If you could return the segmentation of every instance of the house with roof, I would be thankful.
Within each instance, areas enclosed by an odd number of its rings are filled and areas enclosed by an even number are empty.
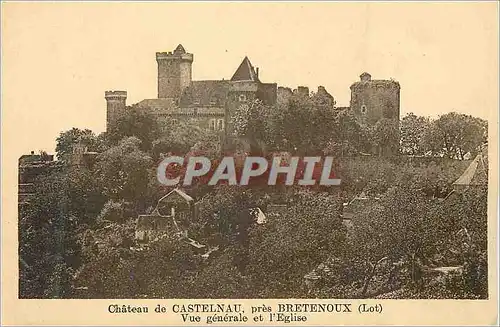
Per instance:
[[[187,237],[187,229],[195,214],[194,199],[180,189],[175,189],[170,192],[158,200],[157,205],[150,214],[139,215],[137,221],[136,226],[135,237],[136,241],[145,243],[160,238],[164,235],[177,235],[181,237]]]
[[[472,187],[487,186],[488,180],[488,168],[487,145],[484,145],[480,153],[475,157],[467,168],[457,180],[453,184],[453,189],[455,192],[462,193],[468,189]]]
[[[204,259],[207,259],[220,249],[218,246],[210,247],[197,241],[188,236],[188,228],[190,223],[195,219],[196,215],[195,200],[182,190],[176,188],[158,200],[157,205],[150,214],[139,215],[136,223],[135,236],[135,240],[139,246],[134,249],[141,249],[151,243],[167,238],[174,239],[192,248],[197,255]]]

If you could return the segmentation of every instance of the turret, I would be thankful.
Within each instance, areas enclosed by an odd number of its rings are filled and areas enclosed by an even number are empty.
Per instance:
[[[127,91],[105,91],[105,97],[107,104],[107,119],[106,130],[108,131],[111,125],[115,124],[118,119],[125,113],[127,95]]]
[[[180,98],[184,89],[190,85],[192,80],[192,70],[193,54],[187,53],[182,45],[180,43],[173,52],[156,52],[156,58],[158,66],[158,98]]]

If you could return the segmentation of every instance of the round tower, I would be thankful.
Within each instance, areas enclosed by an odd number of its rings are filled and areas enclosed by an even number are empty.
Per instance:
[[[192,70],[193,54],[187,53],[182,45],[180,43],[173,52],[156,52],[156,58],[158,66],[158,98],[180,98],[184,89],[191,84],[192,76]]]
[[[107,119],[106,130],[108,131],[110,126],[116,123],[116,122],[125,112],[126,105],[127,91],[105,91],[105,97],[107,104]]]
[[[360,123],[365,124],[372,125],[382,118],[394,119],[399,121],[400,115],[400,84],[393,80],[373,80],[370,74],[366,72],[360,75],[360,81],[356,82],[350,87],[351,91],[351,99],[350,108]]]

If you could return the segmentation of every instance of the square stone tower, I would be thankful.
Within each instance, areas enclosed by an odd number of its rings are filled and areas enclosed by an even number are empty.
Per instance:
[[[192,70],[193,54],[187,53],[182,45],[180,43],[173,52],[156,52],[156,58],[158,66],[158,98],[170,98],[179,99],[185,89],[191,85],[192,77]]]

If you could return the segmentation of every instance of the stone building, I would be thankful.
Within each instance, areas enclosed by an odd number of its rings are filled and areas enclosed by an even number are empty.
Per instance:
[[[192,81],[192,64],[194,60],[193,54],[187,53],[181,44],[172,52],[156,52],[156,59],[158,66],[158,93],[156,99],[146,99],[139,102],[137,106],[152,113],[157,116],[160,122],[170,119],[175,120],[182,120],[194,122],[201,127],[230,134],[231,127],[230,120],[231,114],[243,103],[258,99],[269,105],[275,104],[277,97],[277,83],[262,83],[259,78],[259,69],[252,65],[248,57],[244,58],[230,80],[214,80]],[[120,116],[125,114],[127,91],[105,91],[105,97],[107,104],[107,127],[115,123]]]
[[[227,138],[232,134],[231,118],[238,107],[243,104],[258,99],[269,106],[278,103],[286,104],[293,95],[311,97],[318,103],[325,107],[340,110],[351,110],[361,124],[373,125],[382,118],[391,118],[399,120],[400,110],[400,86],[398,82],[390,80],[372,80],[370,74],[364,73],[360,76],[361,80],[351,85],[351,96],[350,107],[337,107],[334,98],[323,86],[319,86],[316,93],[311,94],[308,87],[298,86],[295,90],[285,87],[277,87],[277,83],[263,83],[259,77],[259,69],[253,66],[248,57],[245,57],[230,79],[192,81],[192,66],[194,59],[194,55],[187,52],[183,46],[179,44],[173,52],[156,52],[157,70],[157,98],[141,100],[136,106],[157,116],[159,122],[172,121],[186,121],[193,122],[200,127],[220,132],[220,135]],[[107,129],[126,113],[127,91],[105,91],[105,97],[107,104]]]
[[[136,227],[136,240],[146,242],[157,238],[163,234],[184,234],[187,230],[189,223],[193,221],[195,213],[194,203],[194,199],[179,189],[174,189],[159,200],[156,207],[151,214],[139,215]]]
[[[157,205],[151,214],[139,215],[136,223],[135,240],[139,243],[146,243],[164,238],[164,237],[175,238],[181,240],[197,249],[204,249],[206,246],[188,237],[188,230],[190,225],[196,218],[196,204],[193,198],[183,191],[176,188],[158,200]]]
[[[360,81],[353,83],[350,88],[351,94],[350,108],[361,124],[373,125],[382,118],[395,119],[399,120],[400,116],[400,84],[392,80],[372,80],[370,74],[366,72],[360,75]]]
[[[27,206],[34,195],[38,176],[49,174],[52,170],[61,169],[62,165],[61,163],[54,160],[54,155],[50,155],[45,153],[36,154],[32,150],[31,153],[21,156],[18,161],[18,205],[21,209]]]
[[[353,113],[359,123],[367,127],[373,127],[376,123],[382,119],[390,119],[396,122],[396,126],[399,126],[400,114],[400,84],[393,80],[373,80],[370,74],[366,72],[360,75],[360,81],[356,82],[351,85],[351,98],[349,110]],[[386,156],[390,156],[397,152],[400,146],[398,137],[395,137],[392,142],[387,142],[386,144],[372,147],[371,153]]]

